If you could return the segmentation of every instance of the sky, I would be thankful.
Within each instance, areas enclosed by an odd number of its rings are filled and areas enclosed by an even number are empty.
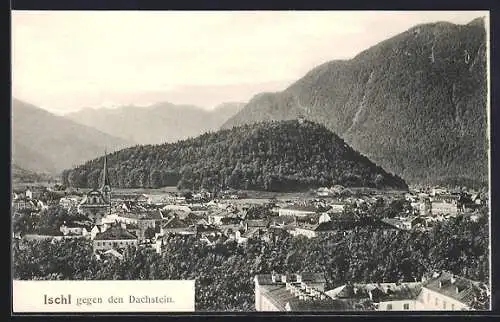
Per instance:
[[[166,101],[176,104],[190,104],[211,108],[223,102],[247,102],[254,94],[283,90],[314,67],[330,60],[351,58],[365,49],[421,23],[444,21],[465,24],[478,17],[488,16],[488,11],[405,11],[393,12],[371,11],[198,11],[12,11],[12,96],[58,114],[64,114],[86,107],[114,107],[122,105],[144,106]]]

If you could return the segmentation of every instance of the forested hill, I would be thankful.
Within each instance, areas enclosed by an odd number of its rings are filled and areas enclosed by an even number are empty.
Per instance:
[[[118,151],[108,156],[109,173],[112,186],[119,187],[157,187],[177,184],[179,188],[197,189],[203,187],[210,189],[230,188],[275,191],[296,191],[321,186],[342,185],[386,188],[407,189],[406,183],[401,179],[388,173],[351,148],[341,139],[322,125],[307,121],[292,120],[277,122],[263,122],[205,134],[194,138],[169,144],[137,146]],[[98,158],[72,170],[63,171],[63,180],[65,184],[75,187],[92,187],[98,184],[104,159]]]
[[[316,67],[283,92],[257,94],[240,112],[226,122],[223,128],[260,121],[293,119],[301,115],[310,120],[322,123],[341,137],[350,145],[390,172],[396,173],[408,182],[419,183],[441,183],[461,177],[468,179],[487,181],[488,172],[487,153],[487,59],[486,34],[483,18],[478,18],[465,25],[442,22],[419,25],[369,48],[350,60],[332,61]]]

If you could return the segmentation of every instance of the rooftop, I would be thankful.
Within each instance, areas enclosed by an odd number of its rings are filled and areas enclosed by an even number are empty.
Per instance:
[[[407,283],[362,283],[346,284],[329,291],[325,293],[333,298],[342,299],[357,299],[370,298],[370,292],[374,302],[378,302],[392,300],[403,300],[416,299],[420,293],[421,289],[421,283],[417,282],[411,282]]]
[[[363,309],[360,302],[355,300],[335,299],[327,298],[323,300],[301,300],[297,298],[294,298],[289,301],[290,310],[299,312],[312,311],[327,311],[331,312],[336,311],[359,311]]]
[[[148,220],[161,220],[162,218],[161,212],[158,210],[149,210],[151,211],[146,210],[142,210],[136,209],[138,210],[133,210],[130,212],[125,211],[119,214],[120,217],[131,218],[129,219]]]
[[[469,306],[473,303],[475,295],[475,291],[480,289],[481,282],[474,281],[461,277],[456,276],[448,272],[439,272],[441,273],[436,273],[429,279],[423,283],[424,287],[449,297],[461,302]]]
[[[133,239],[137,239],[137,236],[125,229],[120,226],[112,226],[105,231],[97,234],[94,240],[118,240]]]
[[[193,223],[189,220],[184,220],[177,217],[173,217],[163,224],[162,227],[163,229],[182,228],[188,228]]]
[[[292,283],[297,282],[297,275],[300,275],[302,281],[306,283],[327,283],[323,273],[316,273],[304,272],[300,274],[285,274],[287,282]],[[261,285],[286,284],[281,282],[282,274],[276,274],[276,282],[273,282],[272,278],[272,274],[260,274],[256,276],[257,282]]]
[[[355,310],[355,301],[338,300],[330,298],[323,292],[307,285],[308,283],[292,282],[290,283],[286,283],[265,285],[261,285],[261,293],[280,310],[299,311],[338,311]]]

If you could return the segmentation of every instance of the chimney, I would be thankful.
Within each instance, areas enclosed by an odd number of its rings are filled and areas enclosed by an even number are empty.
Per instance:
[[[272,283],[276,283],[276,275],[274,271],[273,271],[271,275],[272,279]]]
[[[286,283],[287,281],[286,274],[282,274],[281,277],[281,281],[282,283]]]
[[[320,294],[320,299],[323,300],[326,298],[324,294]]]
[[[455,286],[455,290],[457,294],[460,293],[459,287],[457,286]]]
[[[456,281],[456,277],[453,275],[450,280],[451,284],[454,284]]]
[[[439,288],[442,288],[443,284],[443,281],[439,281]]]
[[[296,274],[296,277],[297,283],[301,283],[302,282],[302,278],[301,274]]]

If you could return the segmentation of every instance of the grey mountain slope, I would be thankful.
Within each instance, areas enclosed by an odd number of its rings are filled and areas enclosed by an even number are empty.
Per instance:
[[[228,119],[235,114],[243,107],[244,103],[223,103],[212,111],[190,105],[176,105],[169,103],[158,103],[147,107],[125,106],[112,109],[103,108],[97,109],[86,108],[76,112],[65,115],[69,119],[82,124],[93,127],[109,134],[142,144],[154,144],[168,142],[173,142],[190,137],[194,137],[205,132],[216,130]]]
[[[23,169],[39,172],[58,173],[66,168],[79,164],[103,154],[105,149],[111,151],[133,145],[125,140],[108,135],[97,130],[74,122],[14,98],[12,105],[12,162]]]
[[[259,121],[293,119],[300,115],[306,118],[323,124],[343,138],[350,145],[390,172],[396,173],[411,183],[428,183],[460,177],[471,179],[486,180],[488,174],[487,155],[487,108],[486,40],[483,19],[476,19],[467,25],[459,25],[443,22],[415,26],[362,52],[352,59],[327,62],[315,68],[282,92],[258,94],[237,114],[224,124],[223,128]]]

